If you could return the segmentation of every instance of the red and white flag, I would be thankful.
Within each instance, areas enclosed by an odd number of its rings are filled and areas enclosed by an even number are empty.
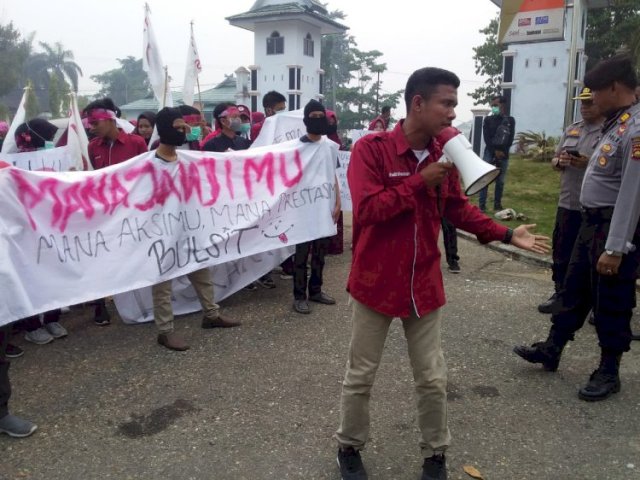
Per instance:
[[[145,4],[145,13],[143,37],[143,52],[142,56],[143,64],[143,70],[147,72],[154,95],[160,104],[160,109],[164,106],[173,106],[173,102],[171,92],[169,86],[169,78],[165,71],[156,39],[151,23],[149,4]]]
[[[183,86],[183,104],[192,106],[194,101],[194,92],[197,81],[198,75],[202,71],[201,64],[195,40],[193,29],[193,23],[191,23],[191,33],[189,46],[187,55],[187,59],[185,75]]]
[[[71,96],[68,131],[67,136],[67,148],[72,155],[76,159],[76,170],[93,170],[88,154],[88,147],[89,141],[85,130],[83,126],[81,116],[78,108],[76,96],[72,92]]]

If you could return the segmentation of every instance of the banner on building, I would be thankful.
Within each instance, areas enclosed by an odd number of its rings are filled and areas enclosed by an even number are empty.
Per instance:
[[[179,150],[177,162],[164,162],[148,152],[126,162],[91,172],[37,172],[8,167],[0,169],[0,283],[0,325],[38,313],[148,286],[198,270],[318,238],[334,235],[336,231],[331,215],[335,200],[335,160],[327,142],[307,143],[294,141],[267,148],[220,154]]]
[[[564,40],[565,14],[565,0],[503,0],[500,17],[500,24],[498,38],[500,44],[523,43],[560,40]]]

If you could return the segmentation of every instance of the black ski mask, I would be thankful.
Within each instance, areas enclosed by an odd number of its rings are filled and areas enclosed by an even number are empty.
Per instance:
[[[308,133],[318,135],[325,135],[329,133],[329,127],[328,120],[326,117],[326,109],[321,103],[315,100],[310,100],[305,107],[303,121],[306,127]],[[318,118],[310,118],[310,113],[318,111],[323,112],[325,116]]]
[[[183,116],[179,109],[175,108],[166,107],[159,111],[156,117],[156,127],[160,138],[160,142],[167,145],[176,146],[180,146],[184,144],[186,140],[186,132],[178,130],[172,125],[176,119],[182,119]]]

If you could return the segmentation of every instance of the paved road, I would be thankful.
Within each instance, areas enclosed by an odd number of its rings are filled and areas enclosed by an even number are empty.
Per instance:
[[[328,259],[326,290],[338,298],[338,306],[315,306],[312,315],[302,316],[291,311],[291,282],[277,278],[277,290],[243,291],[222,303],[226,313],[245,322],[241,328],[222,331],[202,331],[197,314],[182,317],[177,324],[193,347],[186,353],[170,352],[156,345],[154,325],[128,326],[117,322],[106,328],[95,327],[81,308],[64,317],[71,336],[46,346],[23,345],[27,355],[14,361],[11,372],[14,389],[12,410],[39,423],[39,431],[27,440],[0,439],[0,479],[339,479],[332,436],[338,420],[338,400],[348,344],[350,311],[344,286],[351,257],[347,254]],[[575,395],[599,360],[593,327],[586,326],[567,350],[557,374],[546,373],[519,360],[510,352],[513,344],[541,339],[549,321],[534,308],[547,295],[551,285],[549,271],[510,259],[470,241],[461,240],[461,275],[444,274],[449,302],[445,311],[443,341],[450,374],[449,392],[450,424],[454,439],[448,455],[451,479],[464,479],[463,465],[474,465],[489,480],[640,479],[640,342],[622,360],[622,391],[609,401],[588,405]],[[371,479],[416,479],[420,468],[412,380],[401,327],[397,322],[391,331],[373,394],[371,441],[363,455]]]

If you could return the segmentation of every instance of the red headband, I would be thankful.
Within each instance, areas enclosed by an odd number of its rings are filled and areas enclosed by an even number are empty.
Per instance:
[[[115,112],[111,110],[103,109],[91,109],[88,113],[82,120],[83,126],[86,128],[90,128],[92,123],[102,120],[116,120],[117,116]]]
[[[184,115],[183,118],[186,123],[198,123],[202,121],[202,119],[201,115],[197,114],[191,114],[189,115]]]
[[[236,107],[228,107],[228,108],[223,111],[223,112],[219,114],[219,117],[224,117],[232,115],[239,115],[240,113],[239,109]]]

